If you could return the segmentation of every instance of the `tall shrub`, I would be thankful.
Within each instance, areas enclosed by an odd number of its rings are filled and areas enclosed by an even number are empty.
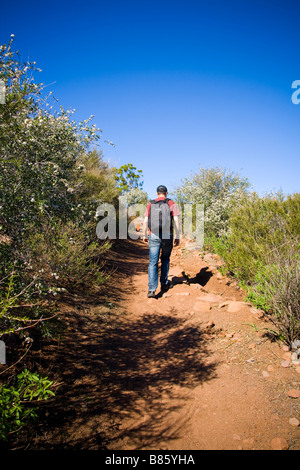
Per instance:
[[[19,52],[13,50],[13,36],[10,41],[0,47],[0,78],[5,84],[6,89],[5,104],[0,105],[0,285],[0,325],[2,332],[13,329],[19,330],[26,320],[29,326],[30,321],[49,316],[43,313],[44,304],[40,299],[49,294],[49,285],[45,283],[44,276],[36,268],[40,260],[35,256],[32,244],[32,233],[40,234],[47,246],[54,247],[57,239],[57,231],[53,230],[53,243],[50,242],[51,227],[65,227],[73,221],[76,236],[79,241],[70,248],[74,260],[79,259],[80,254],[87,252],[90,269],[92,260],[97,258],[97,246],[90,250],[89,244],[97,242],[95,232],[96,222],[94,218],[97,205],[92,210],[91,201],[91,184],[81,160],[88,154],[90,146],[100,140],[100,130],[91,123],[92,117],[77,124],[73,118],[74,110],[63,110],[51,96],[51,92],[46,96],[44,84],[36,82],[35,75],[40,71],[34,62],[22,62]],[[101,178],[102,185],[108,187],[105,181],[105,171],[110,172],[104,166]],[[115,179],[111,176],[112,192],[117,192]],[[81,269],[77,271],[82,273],[83,263],[81,259]],[[52,253],[52,258],[57,258],[57,254]],[[96,191],[102,192],[99,186]],[[47,226],[47,234],[43,233]],[[44,261],[48,258],[45,253]]]
[[[228,269],[246,282],[250,283],[254,280],[260,265],[268,264],[272,259],[274,254],[279,250],[283,257],[289,250],[290,245],[295,243],[299,238],[300,234],[300,194],[295,194],[291,196],[285,197],[281,194],[271,194],[264,197],[259,197],[256,193],[252,193],[241,200],[239,205],[234,208],[229,219],[230,232],[227,239],[228,249],[223,253]]]
[[[204,205],[204,238],[207,244],[211,238],[218,238],[227,234],[229,226],[228,223],[231,212],[234,206],[238,204],[240,200],[250,187],[248,180],[233,172],[219,167],[205,168],[201,168],[189,177],[184,179],[181,184],[175,189],[175,196],[178,203],[182,205],[186,203],[196,203]]]
[[[248,298],[257,306],[262,308],[276,326],[281,337],[289,344],[300,336],[300,194],[297,193],[286,197],[281,194],[272,194],[261,198],[254,192],[248,197],[243,199],[242,203],[234,209],[229,219],[230,231],[226,241],[227,250],[223,250],[222,255],[226,263],[227,270],[243,281],[244,285],[248,292]]]

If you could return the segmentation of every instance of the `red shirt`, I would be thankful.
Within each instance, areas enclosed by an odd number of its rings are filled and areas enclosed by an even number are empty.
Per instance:
[[[174,216],[179,216],[180,214],[180,213],[174,201],[170,200],[169,199],[168,204],[170,208],[171,214],[174,218]],[[149,202],[146,209],[145,213],[145,217],[148,217],[149,219],[150,213],[151,202]],[[160,196],[156,198],[155,201],[157,201],[167,198],[164,196]]]

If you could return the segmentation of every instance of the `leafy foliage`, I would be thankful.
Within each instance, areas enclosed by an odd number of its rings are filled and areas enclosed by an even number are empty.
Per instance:
[[[299,239],[300,229],[300,194],[295,194],[286,198],[281,194],[260,197],[255,193],[253,193],[241,201],[240,205],[233,210],[230,219],[230,234],[228,238],[230,249],[225,254],[225,260],[229,269],[247,282],[252,282],[257,274],[257,269],[262,265],[270,264],[277,251],[284,257],[288,253],[291,242]]]
[[[115,174],[115,178],[121,191],[125,192],[130,190],[134,188],[142,188],[143,184],[141,180],[142,174],[142,170],[138,170],[133,164],[129,163],[124,165],[117,169]]]
[[[99,255],[110,245],[97,242],[95,231],[95,214],[98,201],[115,199],[120,192],[115,179],[115,170],[103,161],[102,152],[96,150],[90,151],[90,146],[99,140],[101,131],[91,124],[92,116],[78,124],[72,118],[74,110],[64,110],[50,94],[46,97],[44,83],[35,83],[34,76],[39,70],[34,62],[22,62],[19,53],[13,51],[13,37],[8,44],[0,47],[0,77],[6,84],[6,104],[0,106],[0,166],[0,278],[1,282],[0,303],[0,333],[21,329],[21,325],[27,329],[36,320],[50,317],[44,312],[49,298],[49,290],[56,288],[69,288],[81,285],[97,285],[103,282],[104,276],[100,274]],[[61,285],[55,286],[48,280],[61,270]]]
[[[87,234],[72,221],[64,222],[60,221],[53,225],[45,225],[39,233],[33,232],[29,239],[31,265],[31,269],[34,273],[38,273],[40,279],[47,288],[49,293],[53,295],[64,290],[71,292],[76,291],[81,288],[88,292],[95,289],[103,284],[106,279],[106,275],[102,272],[103,264],[101,261],[101,256],[110,246],[109,242],[100,242],[91,240]]]
[[[90,143],[99,139],[99,131],[94,125],[89,126],[90,118],[78,124],[71,120],[72,110],[67,111],[60,107],[59,111],[54,111],[52,106],[48,106],[50,97],[43,97],[44,85],[34,83],[32,74],[38,70],[34,62],[21,63],[18,53],[12,52],[12,41],[0,48],[1,79],[6,82],[6,104],[0,107],[0,118],[1,122],[0,133],[1,166],[0,181],[0,195],[1,205],[0,210],[1,232],[11,238],[15,244],[19,242],[26,233],[27,226],[33,222],[38,225],[44,217],[69,217],[73,206],[76,188],[71,185],[78,170],[77,159],[85,150]]]
[[[239,205],[234,208],[229,218],[229,230],[227,236],[212,244],[217,253],[221,255],[225,261],[227,270],[241,280],[248,293],[248,297],[257,307],[262,308],[279,330],[280,336],[289,344],[294,340],[300,337],[300,281],[299,275],[300,261],[299,255],[300,241],[300,194],[295,193],[286,197],[280,193],[259,197],[255,192],[241,200]]]
[[[261,267],[258,271],[253,284],[249,289],[248,298],[259,307],[263,309],[268,317],[278,329],[280,338],[290,345],[295,340],[300,338],[300,261],[299,250],[300,246],[298,243],[298,247],[290,246],[289,251],[283,256],[278,252],[273,256],[273,263]]]
[[[17,431],[31,420],[37,418],[37,406],[28,406],[32,401],[37,402],[51,398],[56,394],[49,388],[54,384],[46,377],[41,377],[35,373],[31,373],[26,369],[17,375],[12,386],[3,385],[0,389],[0,439],[5,440],[8,438],[9,433]]]
[[[188,203],[204,204],[204,217],[205,237],[207,240],[211,237],[219,237],[226,235],[229,227],[228,223],[230,214],[233,207],[237,205],[250,186],[248,180],[230,171],[218,167],[216,168],[201,168],[190,177],[184,179],[181,185],[177,187],[175,194],[177,202],[182,205]]]
[[[77,168],[82,171],[77,174],[76,183],[78,186],[78,193],[76,196],[78,203],[85,205],[89,204],[94,208],[96,204],[107,202],[114,204],[116,203],[121,190],[117,185],[115,176],[117,170],[109,166],[109,164],[103,160],[103,152],[95,149],[84,153],[77,159]]]

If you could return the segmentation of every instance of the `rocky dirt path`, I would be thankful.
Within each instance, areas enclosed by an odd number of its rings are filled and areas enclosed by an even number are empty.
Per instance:
[[[271,341],[267,333],[272,326],[262,318],[261,314],[244,301],[244,293],[219,272],[220,261],[217,257],[181,246],[173,250],[169,277],[176,285],[167,293],[154,299],[146,299],[148,248],[140,242],[125,242],[123,249],[109,261],[116,271],[112,278],[112,294],[103,304],[90,304],[81,300],[67,306],[68,332],[64,343],[52,353],[53,371],[64,385],[59,391],[55,404],[45,411],[45,420],[33,435],[27,447],[37,449],[94,449],[123,450],[142,449],[171,450],[268,449],[279,448],[300,449],[300,432],[299,423],[300,399],[289,397],[289,390],[300,390],[300,370],[291,363],[291,353],[280,344]]]
[[[300,370],[290,364],[291,353],[269,339],[267,332],[272,326],[263,319],[258,311],[244,301],[245,294],[218,272],[220,261],[215,257],[182,247],[173,251],[169,278],[175,283],[174,288],[156,299],[145,299],[147,284],[147,271],[130,276],[130,291],[123,301],[126,311],[131,345],[129,349],[125,330],[126,354],[130,353],[133,361],[128,387],[122,390],[121,396],[132,396],[131,407],[120,409],[120,428],[109,448],[123,449],[271,449],[275,447],[299,449],[300,428],[294,425],[300,417],[299,400],[287,396],[290,389],[300,389]]]

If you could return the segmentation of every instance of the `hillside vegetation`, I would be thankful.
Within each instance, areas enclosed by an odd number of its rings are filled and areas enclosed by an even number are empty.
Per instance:
[[[276,334],[289,345],[300,337],[300,223],[300,194],[285,195],[281,193],[260,196],[251,190],[247,179],[221,168],[201,168],[198,172],[183,181],[176,191],[178,201],[185,201],[191,199],[195,202],[204,203],[205,209],[204,227],[205,233],[205,248],[218,254],[224,259],[227,273],[237,278],[248,293],[248,299],[257,307],[263,309],[265,313],[274,324]]]

